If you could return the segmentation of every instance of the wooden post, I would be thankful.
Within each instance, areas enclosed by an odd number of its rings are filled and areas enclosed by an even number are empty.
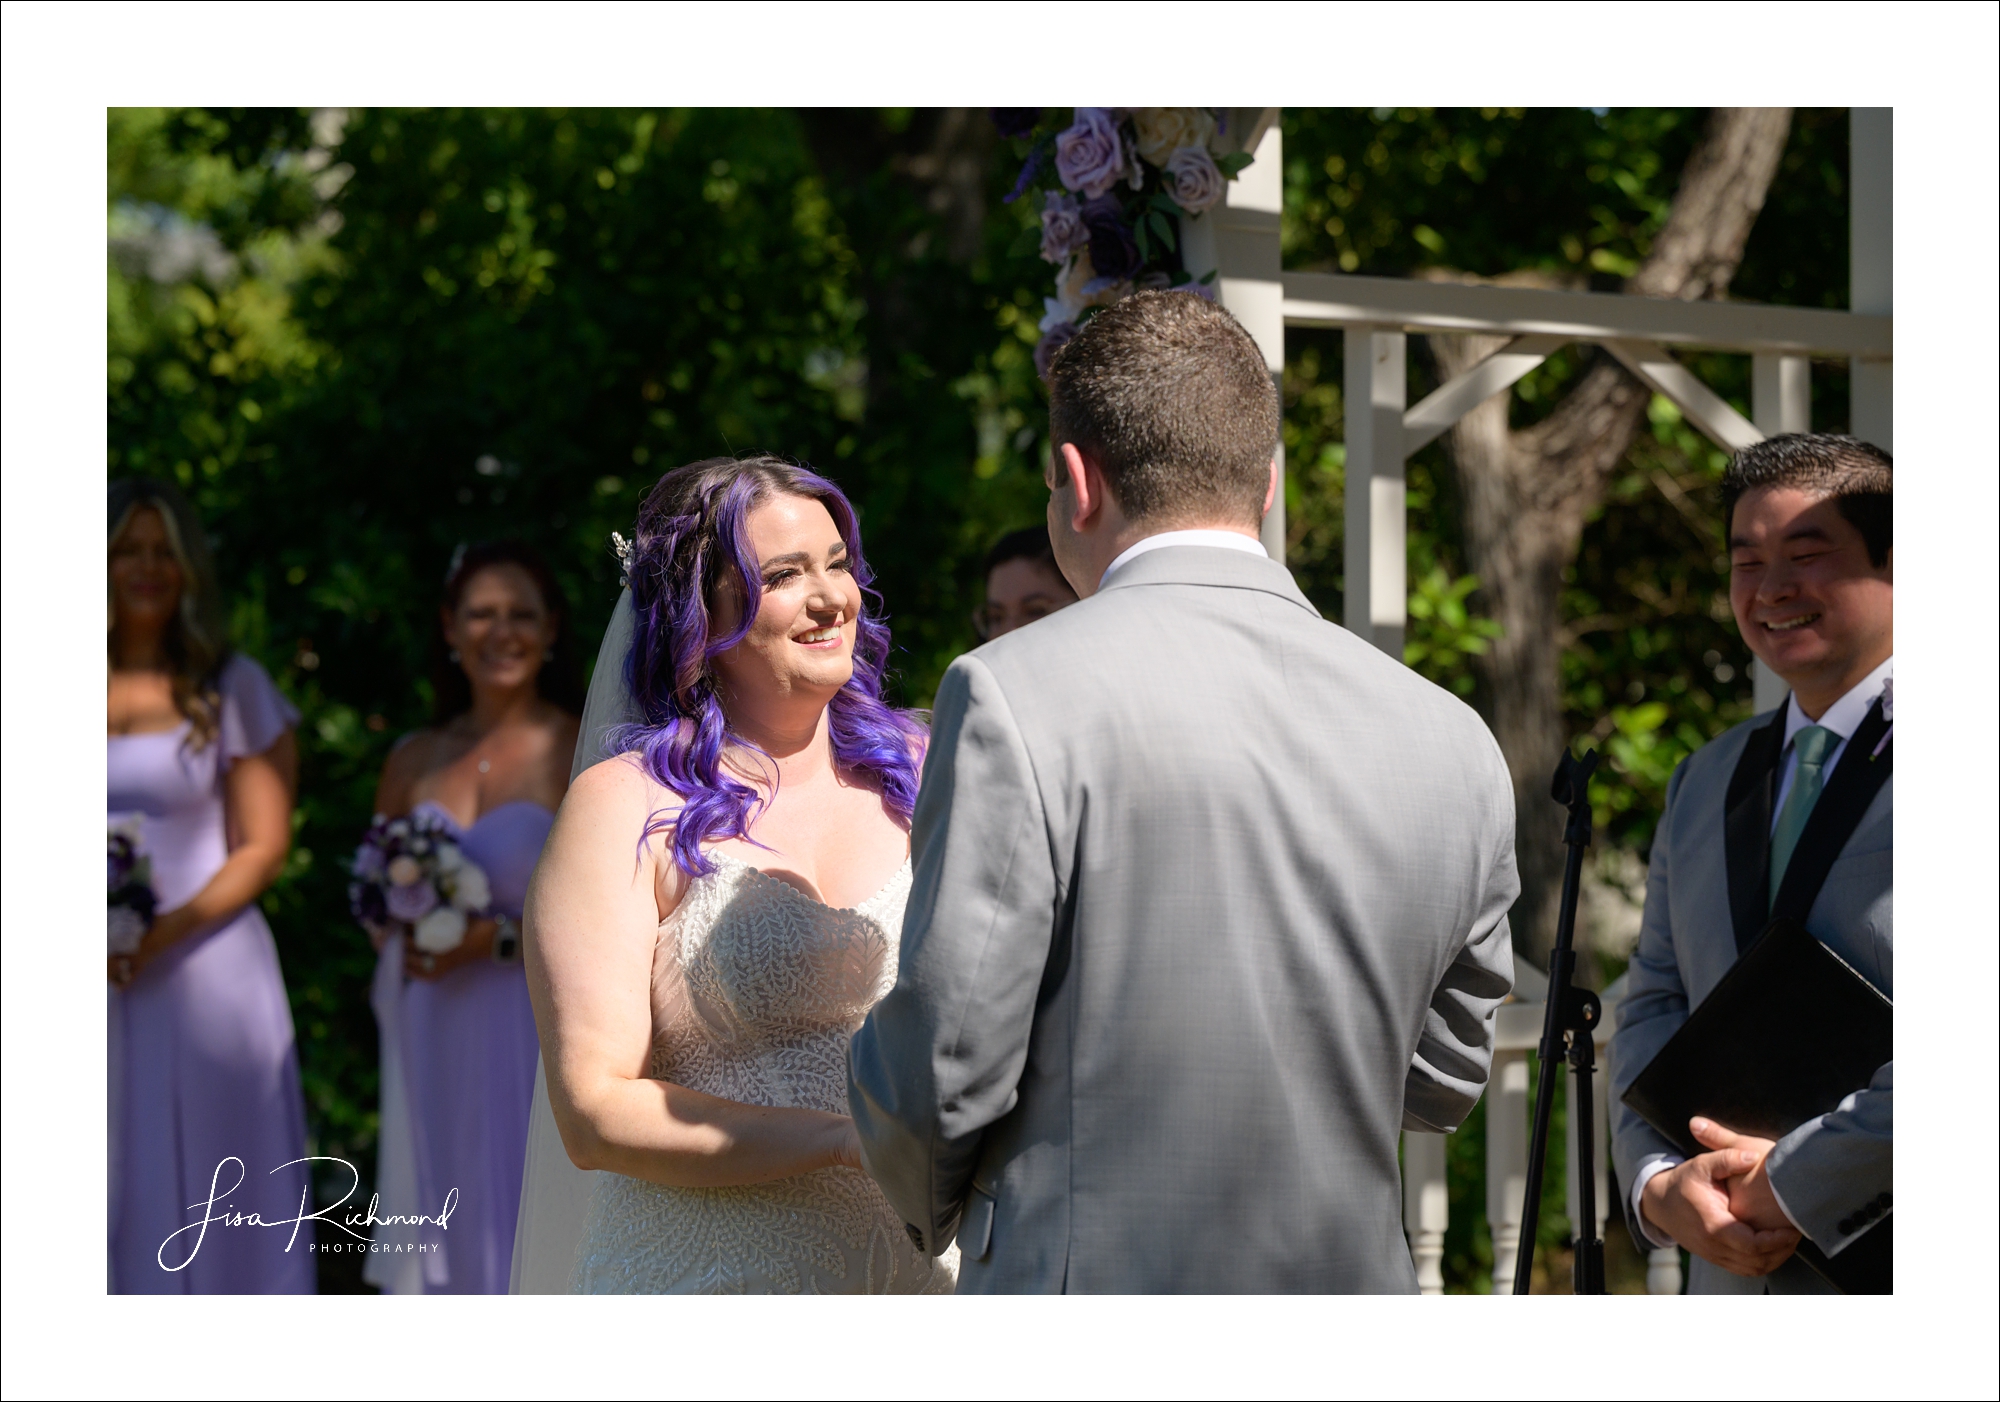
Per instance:
[[[1850,110],[1850,310],[1887,316],[1893,312],[1893,124],[1891,108],[1854,108]],[[1855,358],[1851,362],[1851,430],[1854,436],[1893,453],[1892,359]]]
[[[1785,433],[1810,432],[1810,362],[1807,357],[1758,354],[1753,357],[1753,420],[1757,429],[1767,437]],[[1751,659],[1755,713],[1769,712],[1784,702],[1788,689],[1784,681],[1761,662]]]
[[[1403,1135],[1404,1219],[1421,1295],[1443,1294],[1442,1255],[1449,1208],[1444,1135],[1407,1131]]]
[[[1485,1107],[1487,1216],[1492,1240],[1493,1260],[1492,1293],[1511,1295],[1521,1235],[1523,1199],[1525,1191],[1530,1088],[1526,1051],[1518,1049],[1495,1049]],[[1540,1005],[1524,1003],[1523,1007],[1531,1009]]]
[[[1405,333],[1377,326],[1351,326],[1345,330],[1345,626],[1398,660],[1402,658],[1407,605],[1404,416],[1407,394]]]
[[[1254,160],[1226,188],[1225,202],[1200,216],[1180,218],[1184,265],[1195,278],[1214,270],[1219,300],[1254,338],[1282,394],[1284,326],[1280,225],[1282,206],[1282,142],[1277,109],[1230,109],[1228,140],[1251,140]],[[1279,489],[1262,525],[1261,539],[1269,556],[1283,564],[1285,533],[1283,436],[1277,446]]]

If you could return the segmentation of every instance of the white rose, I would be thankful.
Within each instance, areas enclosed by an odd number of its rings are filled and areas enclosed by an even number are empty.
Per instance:
[[[1164,172],[1171,184],[1170,193],[1175,203],[1191,214],[1199,214],[1222,201],[1227,181],[1205,148],[1190,145],[1175,150],[1165,163]]]
[[[386,873],[391,883],[397,886],[407,886],[415,884],[423,875],[421,865],[410,855],[399,855],[387,864]]]
[[[440,906],[415,923],[413,934],[414,945],[422,952],[435,955],[446,953],[458,947],[463,942],[468,920],[463,912],[450,906]]]
[[[478,865],[468,861],[463,863],[453,878],[451,904],[461,911],[483,910],[490,902],[491,896],[490,885],[487,876]]]
[[[137,952],[147,929],[147,924],[134,909],[128,906],[113,906],[108,909],[108,931],[109,953],[113,955],[130,955]]]
[[[1204,109],[1188,107],[1172,108],[1136,108],[1132,115],[1138,155],[1149,163],[1164,168],[1170,156],[1180,148],[1205,145],[1214,132],[1214,120]]]
[[[439,841],[436,851],[436,866],[440,873],[450,873],[458,870],[464,861],[461,849],[455,844],[447,841]]]

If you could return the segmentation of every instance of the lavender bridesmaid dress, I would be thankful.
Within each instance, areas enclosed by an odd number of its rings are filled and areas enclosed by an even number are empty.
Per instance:
[[[110,1141],[109,1290],[113,1293],[312,1293],[316,1287],[310,1222],[298,1229],[222,1225],[174,1234],[210,1215],[259,1213],[266,1221],[297,1217],[308,1187],[306,1131],[292,1020],[271,932],[254,902],[213,928],[190,936],[150,963],[127,988],[111,990],[109,1011]],[[237,653],[220,673],[222,705],[219,735],[200,750],[190,749],[188,724],[169,732],[108,737],[108,809],[113,816],[143,813],[142,844],[151,856],[153,882],[162,911],[186,903],[210,880],[227,858],[223,777],[232,761],[268,750],[299,717],[259,665]]]
[[[447,1224],[378,1229],[364,1278],[387,1293],[507,1294],[539,1045],[521,963],[473,962],[434,981],[403,978],[403,937],[385,941],[371,997],[381,1029],[383,1084],[379,1215],[437,1215],[452,1201]],[[496,807],[459,832],[462,851],[488,875],[494,910],[519,920],[529,880],[555,817],[549,810],[528,800]],[[423,804],[455,827],[456,823],[438,804]]]

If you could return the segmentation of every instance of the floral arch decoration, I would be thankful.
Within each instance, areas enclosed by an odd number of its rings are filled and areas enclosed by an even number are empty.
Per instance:
[[[1077,107],[1061,125],[1062,109],[991,109],[992,120],[1024,163],[1006,203],[1040,191],[1040,256],[1057,268],[1054,296],[1046,298],[1034,358],[1038,373],[1046,378],[1051,358],[1095,311],[1143,289],[1181,288],[1214,299],[1214,271],[1193,277],[1183,263],[1178,227],[1181,217],[1195,218],[1224,201],[1227,186],[1252,160],[1248,153],[1228,149],[1227,110],[1188,107],[1138,108]]]

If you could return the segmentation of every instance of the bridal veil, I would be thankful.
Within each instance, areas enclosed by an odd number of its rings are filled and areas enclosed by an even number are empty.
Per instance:
[[[575,1167],[562,1143],[548,1097],[545,1064],[538,1058],[521,1201],[516,1230],[509,1289],[514,1294],[568,1294],[588,1206],[601,1174]],[[626,681],[625,666],[635,632],[635,613],[629,588],[621,593],[601,644],[590,683],[571,772],[572,779],[611,754],[604,738],[609,729],[641,718]]]

